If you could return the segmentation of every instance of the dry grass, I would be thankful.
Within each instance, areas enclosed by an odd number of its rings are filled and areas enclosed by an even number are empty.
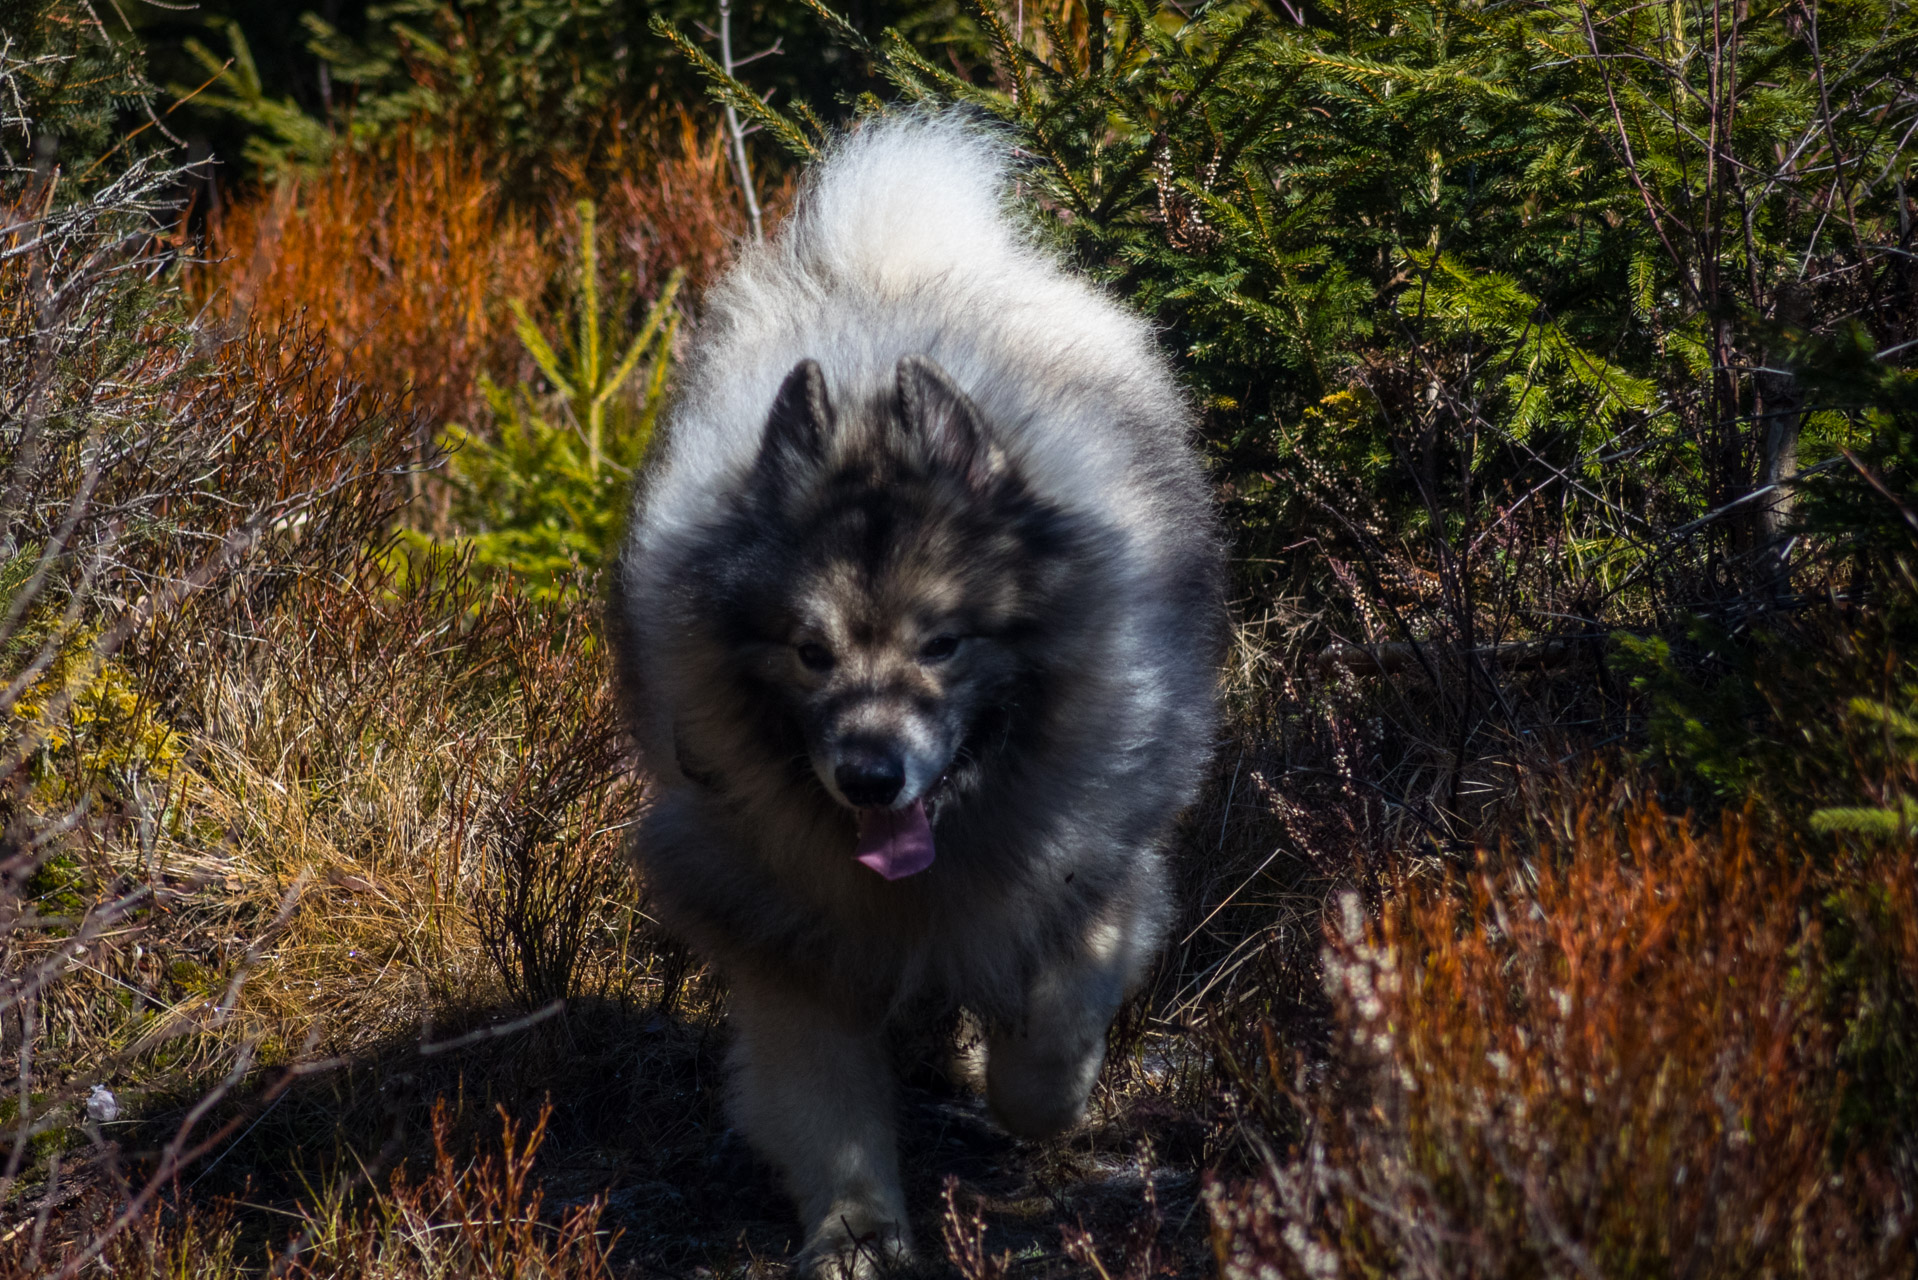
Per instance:
[[[113,1185],[152,1205],[182,1171],[229,1159],[227,1174],[263,1171],[267,1194],[312,1208],[298,1181],[316,1175],[327,1196],[419,1148],[415,1117],[392,1130],[395,1074],[446,1067],[434,1089],[461,1090],[473,1048],[488,1049],[552,1018],[567,1000],[613,1005],[628,1024],[668,982],[684,985],[639,915],[619,836],[635,799],[621,759],[598,649],[580,612],[481,589],[452,561],[426,575],[401,576],[393,562],[367,555],[300,582],[187,686],[177,672],[171,723],[191,725],[185,757],[167,781],[162,820],[93,828],[84,859],[44,858],[11,885],[18,894],[71,898],[83,918],[26,915],[11,933],[12,961],[46,978],[8,1047],[17,1071],[34,1080],[35,1107],[17,1117],[21,1164],[51,1257],[77,1265],[112,1239],[118,1218],[96,1219],[88,1207]],[[285,1140],[294,1151],[332,1131],[358,1158],[301,1167],[259,1149]],[[83,1118],[91,1085],[107,1084],[126,1113],[100,1132]],[[380,1275],[414,1274],[382,1254],[359,1259]],[[377,1212],[405,1215],[418,1207],[396,1188]],[[269,1113],[294,1126],[246,1142]],[[470,1139],[479,1117],[461,1109],[459,1139]],[[550,1062],[528,1064],[529,1084],[552,1072]],[[454,1137],[448,1121],[433,1130],[441,1148]]]
[[[263,897],[299,883],[306,904],[253,982],[259,1011],[288,1043],[306,1026],[320,1025],[326,1052],[348,1053],[443,1010],[514,998],[527,1007],[643,979],[643,972],[604,964],[624,938],[606,932],[609,919],[631,927],[631,894],[617,835],[633,803],[600,654],[582,611],[482,589],[454,562],[399,576],[393,564],[366,556],[330,582],[304,582],[274,620],[208,682],[190,714],[203,755],[193,788],[179,799],[188,829],[221,831],[242,886]]]

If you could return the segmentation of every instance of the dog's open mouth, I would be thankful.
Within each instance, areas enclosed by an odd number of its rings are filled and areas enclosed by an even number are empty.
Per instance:
[[[861,811],[859,817],[859,838],[854,858],[890,881],[922,872],[932,864],[935,854],[931,826],[924,800],[917,800],[901,809],[869,809]]]
[[[855,859],[889,880],[897,880],[926,870],[934,862],[935,850],[932,827],[954,787],[954,774],[950,770],[940,775],[919,799],[907,806],[894,810],[871,809],[859,811],[859,831]]]

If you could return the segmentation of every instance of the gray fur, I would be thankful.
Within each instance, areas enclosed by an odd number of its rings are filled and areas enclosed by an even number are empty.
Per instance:
[[[1076,1123],[1099,1066],[1107,1024],[1160,943],[1169,911],[1161,845],[1208,762],[1223,625],[1220,536],[1190,434],[1190,412],[1146,326],[1040,251],[1004,205],[1007,158],[1000,138],[951,115],[913,114],[864,125],[814,170],[781,237],[746,256],[714,293],[617,568],[611,619],[623,688],[653,792],[635,844],[660,911],[733,985],[735,1115],[752,1140],[784,1172],[806,1222],[808,1264],[869,1270],[859,1236],[895,1257],[911,1249],[898,1180],[882,1027],[903,1008],[962,1004],[987,1028],[987,1100],[1010,1130],[1041,1135]],[[870,755],[900,771],[899,806],[926,801],[938,854],[929,870],[890,882],[852,859],[860,821],[843,792]]]

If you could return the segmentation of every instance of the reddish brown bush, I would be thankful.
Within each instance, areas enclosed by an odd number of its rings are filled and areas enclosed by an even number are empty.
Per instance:
[[[564,265],[577,259],[574,197],[591,193],[584,181],[515,201],[495,180],[493,159],[459,136],[425,139],[404,130],[374,151],[343,148],[323,170],[230,206],[212,227],[211,264],[195,278],[194,287],[219,315],[303,312],[329,333],[339,366],[377,388],[407,395],[429,425],[489,419],[476,379],[484,371],[503,381],[533,374],[520,349],[508,300],[537,301]],[[632,299],[651,299],[674,268],[684,268],[695,291],[717,275],[747,230],[719,134],[703,134],[690,116],[682,115],[615,159],[599,217],[607,259],[619,274],[619,290]],[[784,188],[769,194],[775,209],[787,202]]]
[[[1339,1085],[1309,1093],[1302,1142],[1252,1187],[1210,1189],[1217,1253],[1226,1276],[1331,1274],[1338,1269],[1445,1276],[1871,1274],[1893,1271],[1907,1227],[1865,1152],[1835,1152],[1833,1127],[1843,1081],[1835,1065],[1841,1030],[1825,1015],[1819,977],[1822,938],[1794,855],[1762,844],[1737,816],[1706,834],[1646,803],[1618,815],[1588,805],[1555,837],[1527,855],[1483,856],[1472,875],[1403,885],[1369,927],[1352,897],[1326,956],[1326,980],[1341,1032]]]
[[[718,276],[750,229],[727,156],[724,136],[717,130],[703,132],[691,115],[681,112],[673,123],[659,126],[649,148],[623,157],[602,201],[601,220],[620,252],[613,256],[632,262],[633,288],[639,296],[654,296],[672,270],[683,269],[695,298]],[[770,211],[783,210],[790,200],[789,182],[762,195]]]
[[[343,148],[317,175],[289,180],[260,198],[233,204],[212,230],[212,267],[195,283],[217,311],[268,316],[302,310],[328,332],[339,366],[382,390],[408,393],[431,427],[483,410],[475,385],[479,372],[517,359],[506,299],[538,295],[553,267],[527,216],[509,209],[497,184],[486,176],[484,158],[456,137],[424,143],[404,132],[374,153]]]

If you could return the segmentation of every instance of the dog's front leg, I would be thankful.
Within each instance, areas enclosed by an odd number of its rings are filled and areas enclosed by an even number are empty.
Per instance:
[[[1107,1030],[1121,1003],[1137,981],[1158,937],[1145,912],[1117,903],[1104,917],[1093,920],[1072,951],[1037,973],[1026,995],[1025,1017],[1018,1025],[990,1030],[987,1038],[986,1089],[989,1106],[1001,1124],[1018,1137],[1044,1138],[1078,1124],[1103,1062]]]
[[[848,1027],[827,1010],[790,989],[736,978],[732,990],[734,1116],[749,1139],[782,1173],[806,1228],[806,1245],[797,1262],[801,1272],[834,1280],[860,1280],[910,1256],[910,1235],[898,1173],[892,1076],[880,1033]]]

